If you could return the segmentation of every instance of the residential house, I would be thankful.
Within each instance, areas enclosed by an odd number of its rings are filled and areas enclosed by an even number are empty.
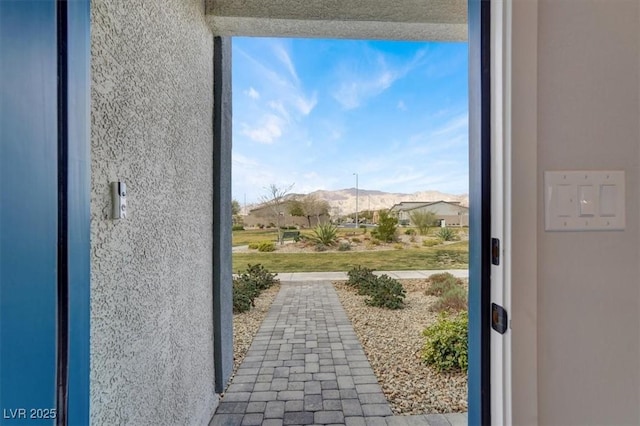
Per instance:
[[[404,226],[408,225],[413,226],[411,218],[412,213],[417,212],[432,212],[435,216],[435,221],[439,224],[443,223],[447,226],[468,226],[469,222],[469,208],[461,205],[459,202],[439,201],[433,202],[401,202],[392,206],[389,210],[390,214],[394,215],[398,219],[398,223]]]

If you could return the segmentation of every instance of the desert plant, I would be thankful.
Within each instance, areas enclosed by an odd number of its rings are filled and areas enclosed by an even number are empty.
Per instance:
[[[238,313],[248,311],[254,304],[254,300],[264,290],[279,282],[275,274],[271,273],[259,264],[253,265],[249,264],[246,271],[233,278],[232,288],[233,292],[233,312]]]
[[[431,227],[435,225],[436,221],[436,214],[431,211],[425,211],[415,210],[410,213],[411,222],[418,228],[420,235],[427,235]]]
[[[422,352],[423,361],[441,371],[459,370],[466,371],[468,367],[468,316],[467,312],[463,312],[455,316],[449,317],[443,312],[435,323],[427,328],[422,332],[426,339]]]
[[[242,225],[233,225],[232,227],[232,231],[244,231],[244,226]]]
[[[463,284],[461,280],[452,275],[451,273],[446,272],[432,275],[429,278],[430,285],[425,292],[428,295],[437,296],[441,296],[449,290],[454,287],[461,287],[462,289]]]
[[[457,236],[456,232],[452,229],[447,227],[444,227],[439,229],[437,233],[437,237],[441,239],[443,241],[453,241]]]
[[[391,242],[395,240],[396,236],[398,220],[394,217],[390,216],[388,211],[384,210],[380,210],[379,214],[378,227],[371,232],[372,236],[381,240],[385,242]]]
[[[351,250],[351,246],[349,242],[340,242],[338,246],[338,251],[347,251]]]
[[[426,239],[422,241],[423,246],[427,247],[431,247],[437,245],[439,245],[441,242],[438,240],[430,239]]]
[[[248,246],[249,249],[253,249],[257,250],[259,247],[261,243],[259,242],[250,242]]]
[[[393,245],[394,249],[399,250],[405,249],[404,248],[403,244],[399,243],[397,243]]]
[[[336,244],[337,240],[337,227],[329,223],[324,223],[316,226],[313,230],[314,235],[310,237],[311,240],[319,244],[327,246],[331,246]]]
[[[416,233],[415,229],[411,228],[409,228],[405,230],[404,234],[409,236],[413,236],[417,234]]]
[[[432,311],[437,312],[448,312],[452,313],[467,310],[468,306],[468,294],[466,289],[462,286],[458,285],[454,285],[449,288],[442,294],[431,308]]]
[[[401,283],[395,279],[383,274],[382,276],[376,277],[371,282],[367,289],[367,294],[369,297],[364,301],[367,305],[385,308],[394,310],[404,308],[404,300],[406,293]]]
[[[357,265],[349,270],[347,273],[348,279],[347,284],[353,287],[358,287],[362,281],[370,280],[376,277],[373,273],[373,270],[368,268]]]
[[[360,238],[354,237],[355,238],[351,238],[351,241],[354,243],[359,243],[361,242]]]
[[[259,242],[258,251],[261,252],[272,252],[276,250],[276,247],[274,242],[268,241],[264,241],[260,243]]]

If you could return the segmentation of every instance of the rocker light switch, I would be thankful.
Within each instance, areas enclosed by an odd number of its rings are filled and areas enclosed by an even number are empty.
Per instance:
[[[594,216],[596,213],[595,205],[596,203],[596,191],[593,185],[580,185],[579,190],[580,216],[586,217]]]
[[[604,171],[586,170],[584,171],[546,171],[544,176],[545,186],[545,231],[584,231],[623,230],[625,226],[625,171]]]

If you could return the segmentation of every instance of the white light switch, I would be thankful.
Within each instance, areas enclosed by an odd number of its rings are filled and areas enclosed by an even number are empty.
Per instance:
[[[545,230],[550,231],[607,230],[621,230],[625,228],[625,178],[624,171],[546,171],[545,176]]]
[[[587,217],[595,216],[596,212],[595,206],[596,204],[596,193],[595,189],[593,185],[580,185],[579,190],[580,216]]]
[[[617,196],[617,185],[600,185],[600,215],[606,217],[612,217],[616,216]]]

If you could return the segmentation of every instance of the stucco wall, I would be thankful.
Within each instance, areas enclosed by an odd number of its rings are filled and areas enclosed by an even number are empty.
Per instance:
[[[640,319],[639,302],[640,217],[638,192],[640,131],[638,121],[640,114],[639,90],[640,80],[639,42],[640,24],[637,0],[620,0],[613,2],[594,0],[576,2],[540,0],[538,12],[538,142],[537,147],[538,169],[538,395],[540,424],[619,425],[640,423],[639,400],[640,384],[638,323]],[[608,232],[544,232],[543,171],[548,170],[576,170],[624,170],[626,174],[626,227],[624,231]]]
[[[91,233],[92,265],[91,360],[91,422],[96,425],[119,424],[143,425],[207,424],[217,404],[214,386],[212,307],[212,184],[213,37],[204,20],[203,0],[166,1],[158,0],[93,0],[92,5],[92,101],[91,146],[92,168]],[[109,181],[124,180],[128,190],[128,219],[111,221]]]

